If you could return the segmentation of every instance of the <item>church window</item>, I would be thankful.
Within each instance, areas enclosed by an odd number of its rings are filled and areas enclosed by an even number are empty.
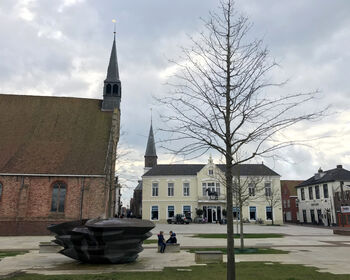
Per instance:
[[[113,93],[115,96],[118,92],[118,85],[113,85]]]
[[[111,94],[112,90],[112,86],[109,84],[107,84],[106,89],[106,94]]]
[[[64,212],[65,203],[66,191],[66,184],[63,182],[55,182],[53,186],[52,196],[51,211],[52,212]]]

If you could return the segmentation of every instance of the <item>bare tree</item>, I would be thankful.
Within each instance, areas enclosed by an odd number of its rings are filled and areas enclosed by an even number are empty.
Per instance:
[[[160,130],[167,133],[167,141],[171,141],[171,145],[166,145],[168,149],[178,155],[197,157],[204,154],[212,148],[222,155],[225,160],[225,182],[227,198],[227,280],[236,279],[233,230],[233,215],[232,211],[233,201],[233,166],[293,144],[292,140],[281,142],[279,137],[282,130],[302,121],[307,120],[313,120],[319,118],[323,112],[311,112],[305,113],[297,109],[307,103],[313,101],[317,92],[301,93],[282,95],[272,94],[268,89],[279,84],[269,82],[267,74],[278,65],[269,58],[267,49],[263,47],[262,40],[249,41],[247,34],[251,26],[246,17],[239,16],[234,12],[234,0],[221,0],[218,13],[210,13],[209,19],[205,21],[204,30],[198,37],[192,39],[193,46],[189,49],[183,49],[183,56],[180,62],[176,63],[177,72],[169,83],[173,89],[171,94],[157,99],[169,110],[162,116],[167,126]],[[242,156],[238,161],[234,161],[234,156],[239,151]]]
[[[242,176],[240,173],[240,166],[238,165],[235,167],[236,171],[234,175],[233,186],[233,192],[236,204],[239,209],[239,224],[240,228],[239,232],[240,236],[240,247],[242,251],[244,248],[244,231],[243,226],[244,226],[242,214],[243,212],[243,206],[249,201],[255,200],[258,196],[262,189],[260,183],[263,181],[264,177],[260,176]]]

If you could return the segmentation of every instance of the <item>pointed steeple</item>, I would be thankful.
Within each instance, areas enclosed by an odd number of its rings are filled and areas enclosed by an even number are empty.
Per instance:
[[[119,73],[117,57],[115,31],[114,36],[112,48],[110,56],[109,64],[106,78],[104,81],[103,97],[102,110],[105,111],[112,111],[116,108],[120,109],[121,93],[121,82],[119,78]]]
[[[151,123],[147,144],[146,150],[144,158],[145,158],[145,169],[149,169],[157,165],[157,158],[155,143],[153,131],[152,122]]]
[[[114,34],[114,38],[111,52],[107,74],[105,82],[118,82],[119,80],[119,72],[117,58],[116,46],[115,33]]]

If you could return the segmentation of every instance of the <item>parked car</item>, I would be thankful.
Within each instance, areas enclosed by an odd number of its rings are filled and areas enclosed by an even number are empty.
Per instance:
[[[190,217],[186,217],[186,216],[182,214],[178,214],[173,217],[168,219],[167,220],[168,224],[190,224],[188,223],[192,222],[192,218]]]

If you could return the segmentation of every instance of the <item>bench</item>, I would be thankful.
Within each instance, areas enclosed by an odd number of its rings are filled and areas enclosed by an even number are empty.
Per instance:
[[[178,243],[168,243],[166,244],[165,253],[171,253],[180,252],[180,244]],[[158,252],[160,252],[160,247],[158,244]]]
[[[223,252],[221,251],[195,251],[195,262],[198,263],[222,263],[223,261]]]
[[[56,244],[52,242],[40,242],[39,245],[39,253],[55,253],[59,252],[62,248],[61,246]]]

